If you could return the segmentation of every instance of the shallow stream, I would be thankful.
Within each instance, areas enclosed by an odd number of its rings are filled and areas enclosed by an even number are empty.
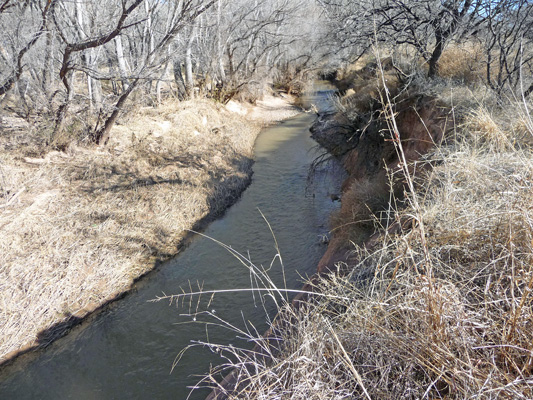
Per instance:
[[[0,399],[88,399],[186,399],[192,386],[200,379],[198,375],[208,372],[210,363],[216,365],[222,360],[206,348],[198,346],[187,351],[177,366],[171,371],[174,360],[181,350],[195,341],[208,341],[252,347],[251,343],[238,339],[236,332],[201,323],[188,314],[195,311],[196,302],[189,308],[189,302],[169,305],[169,301],[149,302],[159,296],[181,293],[181,289],[198,289],[198,281],[204,290],[250,288],[250,272],[226,250],[209,238],[196,236],[184,251],[137,284],[132,292],[76,328],[44,350],[23,356],[0,371]],[[253,182],[237,203],[227,211],[223,217],[209,225],[204,234],[249,255],[255,264],[269,267],[276,253],[275,243],[261,211],[272,227],[283,259],[287,288],[301,289],[303,277],[313,274],[326,247],[320,237],[327,232],[328,215],[337,206],[328,195],[337,193],[340,182],[338,166],[331,165],[316,172],[311,184],[307,179],[310,165],[320,152],[308,131],[315,114],[302,114],[275,126],[264,129],[256,141]],[[252,322],[259,332],[266,330],[265,311],[249,292],[217,294],[209,307],[219,317],[240,327],[244,326],[243,320]],[[328,108],[328,98],[332,93],[327,86],[319,86],[310,100],[320,109]],[[279,260],[275,260],[269,274],[277,286],[284,287],[283,274]],[[190,399],[204,399],[209,392],[204,389],[192,392]],[[267,303],[267,313],[274,313],[273,304]]]

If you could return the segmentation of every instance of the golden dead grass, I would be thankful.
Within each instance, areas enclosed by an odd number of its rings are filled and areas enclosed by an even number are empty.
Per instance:
[[[103,303],[128,289],[134,279],[153,268],[155,259],[166,258],[176,253],[184,232],[204,217],[218,214],[235,200],[248,182],[251,170],[253,145],[261,126],[210,101],[196,100],[182,103],[167,103],[156,109],[143,108],[133,117],[114,128],[109,146],[103,149],[70,145],[64,153],[47,150],[36,133],[14,129],[3,129],[0,140],[0,362],[24,346],[42,345],[55,336],[53,330],[46,334],[38,333],[73,317],[82,317]],[[276,110],[271,108],[270,120],[258,119],[261,123],[271,122]]]
[[[480,43],[470,42],[465,42],[461,44],[455,43],[447,47],[439,60],[439,75],[444,78],[456,79],[466,83],[480,82],[485,79],[486,71],[485,55],[483,47]]]
[[[251,399],[467,399],[532,399],[533,390],[533,149],[529,146],[533,131],[527,128],[531,120],[525,112],[527,105],[511,104],[498,115],[479,108],[465,114],[465,123],[456,126],[454,138],[420,162],[431,164],[431,168],[418,169],[418,175],[413,177],[417,191],[406,194],[406,207],[396,210],[393,217],[398,221],[412,221],[399,232],[383,231],[380,241],[372,247],[356,246],[352,256],[356,261],[351,275],[341,278],[332,274],[316,284],[317,295],[297,311],[289,306],[282,309],[277,318],[287,320],[274,326],[276,337],[251,339],[265,349],[273,348],[271,342],[278,343],[279,351],[270,351],[265,359],[250,351],[228,347],[219,347],[230,361],[223,366],[239,377],[237,389],[228,398]],[[512,120],[526,120],[524,141],[512,136]]]
[[[513,147],[513,132],[504,130],[495,120],[489,111],[485,107],[481,106],[476,109],[468,113],[464,120],[464,125],[463,127],[475,141],[479,142],[479,145],[484,145],[492,149],[509,149]]]

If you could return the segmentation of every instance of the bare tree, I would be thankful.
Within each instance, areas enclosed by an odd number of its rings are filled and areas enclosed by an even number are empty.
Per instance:
[[[533,50],[533,35],[532,31],[533,21],[533,4],[527,0],[504,0],[502,1],[488,1],[485,6],[484,12],[487,17],[487,27],[486,32],[483,36],[486,47],[486,77],[488,85],[498,93],[502,92],[506,86],[515,89],[519,86],[520,81],[523,77],[522,71],[524,67],[529,65],[529,71],[532,72]],[[523,94],[527,97],[533,90],[533,82],[530,87]]]
[[[260,87],[288,70],[303,71],[319,60],[315,37],[317,31],[308,18],[317,16],[315,0],[237,0],[230,2],[219,0],[177,0],[169,2],[154,0],[109,0],[104,6],[97,0],[0,0],[0,57],[0,95],[5,94],[20,81],[18,93],[13,90],[10,104],[20,104],[33,111],[41,104],[47,120],[53,120],[53,136],[63,132],[75,116],[85,126],[81,132],[77,127],[78,137],[99,144],[107,143],[111,129],[133,92],[140,94],[136,100],[154,104],[161,102],[165,85],[182,100],[197,92],[226,102],[245,88]],[[32,96],[32,104],[25,105],[27,95]],[[286,68],[294,63],[302,66]]]
[[[12,49],[11,55],[9,55],[5,48],[1,47],[0,53],[6,62],[12,61],[12,67],[7,76],[0,85],[0,96],[3,95],[12,88],[15,83],[20,79],[24,68],[23,59],[26,54],[33,47],[46,31],[49,14],[53,0],[47,0],[43,2],[29,2],[25,1],[17,2],[6,0],[0,4],[0,10],[1,26],[6,27],[8,24],[6,20],[14,17],[20,21],[15,27],[14,33],[15,37],[11,37]],[[31,21],[33,18],[27,18],[34,8],[38,8],[40,11],[39,25],[36,31],[30,33],[28,41],[21,48],[17,48],[18,43],[23,29],[27,26],[22,26],[22,21]]]
[[[314,1],[303,0],[293,1],[284,0],[250,1],[239,0],[232,2],[217,1],[217,7],[212,10],[206,21],[200,21],[202,26],[195,36],[193,50],[202,67],[204,76],[214,77],[217,88],[213,95],[222,102],[226,102],[238,93],[246,89],[250,91],[252,87],[261,87],[265,81],[271,80],[280,70],[284,70],[287,62],[299,63],[308,60],[317,61],[320,57],[313,37],[317,24],[313,24],[313,18],[318,16]]]
[[[355,3],[349,0],[318,0],[327,12],[335,39],[339,46],[348,48],[357,55],[363,54],[376,41],[396,45],[408,45],[415,49],[420,56],[427,62],[429,67],[428,76],[432,77],[438,74],[438,62],[447,44],[474,31],[484,22],[485,17],[480,11],[484,2],[483,0],[363,0]]]
[[[56,134],[61,131],[66,114],[72,100],[73,92],[71,81],[75,67],[71,59],[76,53],[99,47],[104,45],[111,41],[120,34],[123,30],[139,23],[141,21],[130,21],[130,17],[134,10],[141,4],[143,0],[135,0],[129,4],[123,1],[121,11],[116,20],[113,28],[107,31],[88,38],[86,34],[79,35],[78,41],[72,42],[70,41],[63,27],[65,18],[63,21],[58,18],[57,1],[54,5],[53,9],[54,21],[65,44],[63,51],[62,63],[59,73],[60,78],[66,90],[66,99],[59,109],[57,114],[55,130]],[[79,32],[84,32],[83,26],[73,25],[77,27]],[[78,24],[84,20],[77,20]]]
[[[59,75],[66,92],[64,101],[57,113],[55,130],[56,134],[62,130],[64,121],[73,98],[73,79],[75,71],[83,71],[88,78],[89,99],[94,99],[96,83],[100,80],[121,80],[123,89],[108,113],[102,117],[102,127],[97,123],[90,136],[91,140],[98,144],[106,144],[109,138],[109,133],[131,93],[142,83],[146,82],[147,91],[152,87],[150,83],[164,64],[168,54],[168,46],[173,42],[180,31],[191,24],[196,18],[210,8],[216,1],[184,0],[168,3],[143,0],[113,2],[114,7],[110,7],[107,26],[101,26],[93,33],[87,29],[82,7],[76,1],[74,14],[68,4],[61,4],[53,8],[54,22],[64,43],[62,59]],[[116,60],[119,72],[119,77],[101,72],[94,55],[95,50],[103,48],[109,44],[115,47]],[[128,51],[133,68],[127,69],[126,53]],[[123,36],[125,32],[129,32],[127,46],[124,46]],[[161,22],[157,34],[153,28],[156,21]],[[92,18],[98,18],[94,10]],[[81,62],[77,62],[79,53]]]
[[[149,51],[144,59],[144,63],[139,67],[135,77],[130,84],[127,90],[124,91],[117,101],[113,110],[107,117],[101,129],[94,132],[93,140],[98,144],[106,144],[109,139],[110,130],[116,121],[128,97],[141,80],[145,79],[158,69],[167,54],[166,50],[169,44],[175,39],[177,34],[186,26],[192,23],[201,15],[214,5],[216,0],[212,0],[205,2],[193,0],[181,0],[172,11],[170,21],[164,34],[156,41],[152,51]]]

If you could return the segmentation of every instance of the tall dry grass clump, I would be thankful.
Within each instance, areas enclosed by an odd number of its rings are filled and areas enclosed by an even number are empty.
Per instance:
[[[439,61],[439,76],[445,78],[458,80],[465,83],[483,82],[486,75],[486,57],[485,50],[480,42],[467,42],[461,43],[455,43],[447,47],[444,51]]]
[[[465,109],[457,117],[455,129],[443,145],[420,162],[431,168],[402,168],[403,172],[416,170],[418,175],[403,176],[416,191],[409,190],[405,197],[405,208],[395,210],[396,221],[411,221],[399,233],[382,230],[380,242],[372,247],[359,246],[354,249],[352,274],[344,277],[331,275],[315,284],[316,294],[298,311],[288,305],[280,311],[279,318],[285,321],[274,326],[275,340],[255,339],[264,348],[277,344],[266,359],[254,352],[224,348],[232,361],[226,367],[234,368],[239,379],[238,389],[220,398],[241,399],[495,399],[532,399],[533,395],[533,158],[530,104],[509,104],[499,112],[488,112],[486,108]],[[518,120],[521,136],[514,135]]]

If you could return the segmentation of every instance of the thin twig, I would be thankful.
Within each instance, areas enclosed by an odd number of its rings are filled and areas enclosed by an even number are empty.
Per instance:
[[[0,205],[0,208],[6,208],[10,206],[26,189],[24,186],[22,189],[21,189],[13,196],[11,198],[8,202],[2,205]]]

